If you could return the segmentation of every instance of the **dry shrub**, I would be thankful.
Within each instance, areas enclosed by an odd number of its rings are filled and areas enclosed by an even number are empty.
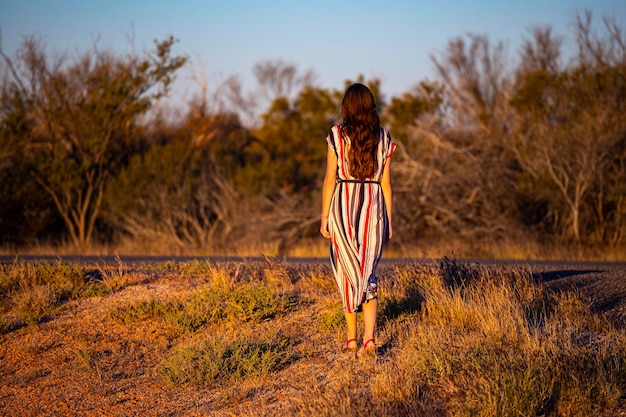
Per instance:
[[[120,291],[128,283],[128,278],[125,265],[118,260],[118,267],[89,269],[85,266],[74,263],[61,263],[38,262],[30,263],[16,261],[11,264],[0,265],[0,308],[16,319],[3,318],[2,332],[6,333],[25,324],[29,325],[36,324],[54,315],[61,306],[67,301],[84,297],[103,296]]]
[[[37,285],[25,291],[18,292],[13,298],[15,316],[27,325],[35,324],[48,317],[52,314],[60,302],[64,294],[63,290],[52,285]]]
[[[117,257],[117,266],[113,268],[109,269],[100,269],[102,276],[101,285],[103,289],[106,293],[115,293],[121,291],[127,284],[129,280],[128,273],[128,267]]]
[[[405,323],[398,342],[396,368],[390,376],[379,375],[378,381],[405,379],[407,383],[395,384],[395,398],[414,397],[417,389],[435,391],[452,415],[507,416],[557,414],[588,416],[601,409],[618,407],[621,394],[626,390],[626,380],[623,376],[625,335],[593,316],[586,305],[574,293],[549,294],[546,288],[533,282],[530,272],[523,269],[504,270],[474,269],[466,265],[452,272],[454,265],[447,264],[436,274],[416,275],[424,298],[421,320],[415,319]],[[385,390],[384,385],[376,390]]]
[[[589,311],[588,305],[574,292],[554,293],[535,281],[529,268],[488,267],[483,265],[462,263],[444,258],[439,264],[432,263],[399,265],[393,278],[387,283],[378,337],[383,355],[374,364],[358,364],[351,368],[337,370],[337,379],[346,381],[338,390],[323,390],[295,407],[298,415],[316,414],[320,415],[445,416],[523,416],[550,415],[587,416],[620,409],[626,389],[626,334]],[[327,320],[321,322],[321,327],[327,327]]]
[[[0,299],[2,310],[10,312],[22,323],[30,325],[38,323],[52,315],[59,306],[68,300],[85,295],[86,284],[84,279],[85,273],[85,268],[76,264],[50,263],[21,263],[17,261],[11,264],[0,265]],[[15,328],[20,326],[13,324],[10,328]]]

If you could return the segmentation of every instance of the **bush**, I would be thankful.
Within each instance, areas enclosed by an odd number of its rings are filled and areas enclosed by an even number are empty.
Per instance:
[[[160,377],[169,384],[176,384],[189,382],[202,387],[206,387],[223,380],[240,380],[250,377],[261,377],[279,369],[293,358],[291,341],[276,334],[272,334],[261,340],[237,339],[226,341],[221,337],[213,337],[199,344],[175,349],[169,357],[161,363],[157,371]]]
[[[298,301],[277,292],[274,288],[262,283],[241,283],[232,287],[218,286],[203,286],[176,300],[170,301],[161,301],[154,299],[143,301],[128,305],[119,306],[110,311],[110,317],[125,324],[153,318],[160,318],[173,327],[182,332],[195,332],[205,325],[223,320],[231,320],[243,322],[252,321],[259,321],[271,318],[277,314],[290,310]]]
[[[82,291],[87,287],[84,281],[85,268],[75,264],[49,263],[16,263],[0,265],[0,299],[2,303],[2,309],[6,311],[12,310],[18,319],[27,324],[36,324],[53,314],[57,307],[67,301],[81,296]]]

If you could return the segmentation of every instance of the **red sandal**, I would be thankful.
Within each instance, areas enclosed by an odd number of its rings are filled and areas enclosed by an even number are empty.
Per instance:
[[[367,340],[355,354],[355,358],[360,358],[369,356],[374,357],[376,356],[376,346],[374,338]]]
[[[346,342],[340,347],[341,352],[357,352],[358,348],[358,346],[350,347],[350,343],[355,342],[355,344],[357,340],[354,338],[352,339],[346,340]]]

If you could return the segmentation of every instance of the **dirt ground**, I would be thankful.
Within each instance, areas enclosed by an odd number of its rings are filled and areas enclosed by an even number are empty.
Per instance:
[[[26,326],[0,336],[0,415],[7,416],[163,416],[236,415],[242,410],[239,404],[254,396],[254,404],[269,404],[276,412],[291,399],[310,394],[310,384],[322,383],[332,385],[335,381],[326,380],[329,368],[342,366],[345,359],[336,353],[336,341],[326,335],[311,334],[302,348],[310,350],[312,345],[319,353],[292,365],[303,369],[291,371],[298,375],[309,375],[306,380],[290,380],[290,372],[279,372],[268,380],[220,390],[199,388],[183,384],[167,385],[154,373],[169,343],[157,321],[145,321],[128,325],[112,326],[108,314],[114,306],[134,300],[171,296],[187,290],[194,283],[171,274],[141,269],[131,275],[131,280],[121,292],[106,296],[70,301],[58,316],[37,326]],[[624,327],[626,319],[626,263],[550,262],[523,262],[532,272],[535,279],[558,291],[576,291],[589,301],[592,311],[605,316],[619,327]],[[287,318],[296,324],[306,320],[311,311],[301,311]],[[393,267],[393,261],[386,261],[382,268]],[[254,410],[247,410],[247,415],[255,415]],[[507,262],[491,261],[492,265]]]

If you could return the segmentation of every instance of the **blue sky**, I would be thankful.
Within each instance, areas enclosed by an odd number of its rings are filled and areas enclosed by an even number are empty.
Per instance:
[[[209,79],[239,75],[245,86],[253,84],[252,67],[262,60],[280,60],[295,64],[303,71],[311,69],[317,74],[316,81],[320,87],[342,89],[345,79],[353,79],[360,75],[381,78],[383,93],[389,97],[408,91],[421,80],[434,78],[431,55],[443,52],[449,40],[469,32],[485,34],[493,41],[507,42],[512,57],[516,56],[516,48],[531,27],[538,25],[551,25],[557,33],[569,36],[568,25],[574,21],[576,11],[591,9],[598,27],[603,15],[615,16],[622,27],[626,26],[626,0],[389,0],[385,1],[325,0],[303,2],[295,0],[225,0],[219,1],[181,0],[177,1],[149,0],[0,0],[0,22],[4,52],[12,56],[25,35],[36,34],[44,39],[49,51],[84,52],[99,38],[99,46],[122,52],[132,51],[128,37],[133,33],[135,51],[151,49],[153,40],[173,35],[180,40],[176,47],[176,52],[188,54],[193,61],[202,60]]]

